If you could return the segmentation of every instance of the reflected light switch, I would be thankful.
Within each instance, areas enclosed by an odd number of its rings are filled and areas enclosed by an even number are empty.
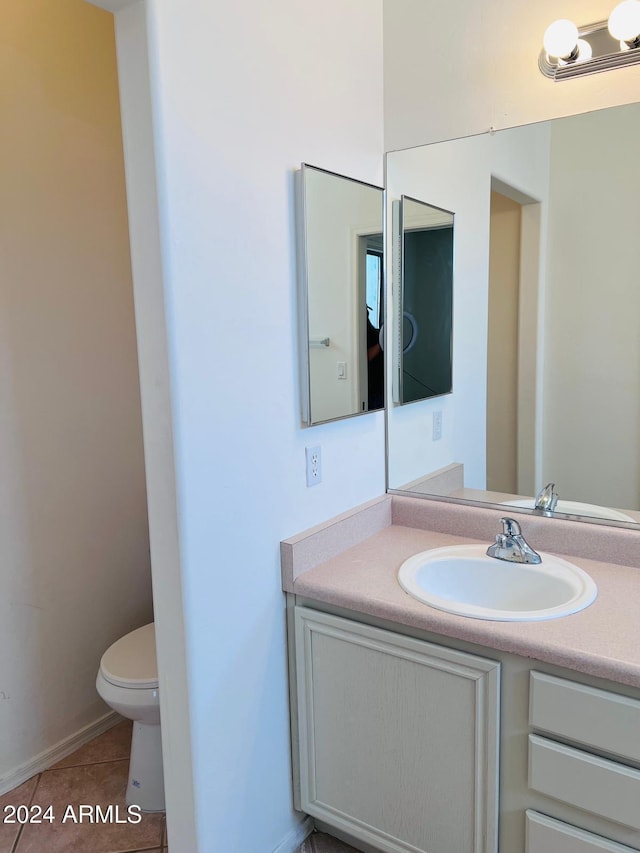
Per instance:
[[[337,362],[337,378],[344,380],[348,377],[347,376],[346,362]]]
[[[432,441],[439,441],[442,437],[442,411],[435,411],[433,414],[433,428]]]

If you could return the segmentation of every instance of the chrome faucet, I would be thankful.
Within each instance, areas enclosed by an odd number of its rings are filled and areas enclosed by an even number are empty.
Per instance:
[[[550,482],[537,493],[535,500],[534,509],[545,514],[551,514],[555,510],[558,499],[558,494],[555,488],[555,483]]]
[[[501,560],[524,564],[538,564],[542,562],[540,555],[529,546],[522,534],[519,524],[512,518],[504,517],[500,519],[504,530],[496,536],[495,543],[487,549],[487,555]]]

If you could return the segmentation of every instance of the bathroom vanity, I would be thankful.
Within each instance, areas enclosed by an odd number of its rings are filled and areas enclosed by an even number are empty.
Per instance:
[[[587,572],[599,587],[596,601],[581,612],[559,619],[536,622],[498,622],[462,617],[431,608],[403,592],[396,577],[403,560],[419,551],[475,541],[490,544],[499,528],[499,511],[388,495],[282,543],[283,586],[287,594],[296,807],[314,817],[317,825],[367,851],[446,853],[590,853],[640,850],[640,623],[636,616],[640,593],[640,536],[638,532],[519,515],[529,543],[539,549],[564,555]]]

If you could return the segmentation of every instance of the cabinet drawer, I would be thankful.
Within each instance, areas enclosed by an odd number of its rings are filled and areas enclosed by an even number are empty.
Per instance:
[[[525,853],[635,853],[632,848],[617,843],[529,810],[526,813],[526,842]]]
[[[616,822],[640,830],[640,771],[625,766],[554,742],[535,735],[529,735],[529,787],[545,795]]]
[[[640,761],[640,701],[537,672],[532,672],[530,678],[530,694],[529,723],[533,727],[558,736],[635,761]]]

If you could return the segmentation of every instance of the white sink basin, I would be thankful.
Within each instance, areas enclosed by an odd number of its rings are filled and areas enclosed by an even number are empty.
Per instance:
[[[502,621],[538,621],[562,617],[582,610],[594,601],[597,595],[597,588],[594,582],[582,569],[556,556],[541,553],[542,563],[538,565],[518,564],[486,556],[486,544],[445,547],[422,552],[407,559],[398,570],[398,581],[405,591],[422,602],[441,610],[473,618]]]
[[[559,499],[554,511],[573,515],[637,523],[637,520],[617,510],[611,509],[607,507],[585,503]],[[535,499],[531,498],[516,500],[502,502],[508,506],[534,509],[535,505]]]

